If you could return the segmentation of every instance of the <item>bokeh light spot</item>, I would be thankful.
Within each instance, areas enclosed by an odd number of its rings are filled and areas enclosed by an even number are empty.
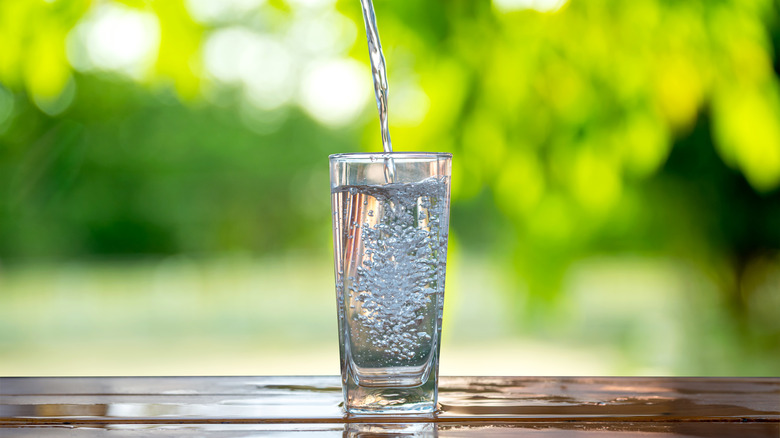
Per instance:
[[[308,57],[324,57],[344,54],[355,43],[358,33],[357,28],[351,20],[345,16],[334,11],[326,11],[313,14],[302,14],[293,21],[287,36],[290,45],[300,52],[304,52]]]
[[[294,92],[293,71],[294,65],[287,48],[278,41],[268,37],[256,36],[253,42],[242,56],[239,63],[239,74],[245,85],[245,93],[248,100],[257,107],[263,109],[274,109],[287,103],[291,98]]]
[[[204,46],[204,63],[208,74],[220,81],[227,83],[237,82],[241,79],[240,70],[241,59],[253,43],[254,35],[250,30],[242,27],[233,27],[219,30],[211,34],[207,39]]]
[[[344,59],[338,59],[314,63],[306,73],[303,78],[300,100],[303,109],[314,118],[324,124],[336,127],[345,125],[355,120],[360,114],[369,98],[372,87],[368,69],[364,65],[352,60]]]
[[[398,126],[417,126],[424,120],[430,107],[430,99],[423,89],[417,83],[411,82],[400,84],[395,88],[390,98],[391,102],[389,105],[392,111],[391,125]]]
[[[160,26],[155,14],[134,9],[114,3],[102,3],[86,16],[73,30],[68,46],[68,59],[75,68],[82,70],[103,70],[114,71],[138,78],[144,75],[154,63],[160,40]]]
[[[186,0],[186,7],[193,19],[201,23],[206,24],[231,20],[239,18],[243,15],[257,9],[267,1],[265,0],[221,0],[217,1],[211,0]]]
[[[494,6],[501,12],[509,12],[521,10],[535,10],[541,12],[553,12],[558,10],[565,4],[567,0],[493,0]]]

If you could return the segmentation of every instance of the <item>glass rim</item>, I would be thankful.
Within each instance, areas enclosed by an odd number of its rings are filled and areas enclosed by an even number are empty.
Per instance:
[[[353,152],[351,153],[342,153],[329,155],[329,160],[334,161],[341,160],[350,161],[354,160],[358,161],[363,160],[375,160],[389,158],[396,160],[413,159],[427,160],[434,159],[452,159],[452,153],[444,152]]]

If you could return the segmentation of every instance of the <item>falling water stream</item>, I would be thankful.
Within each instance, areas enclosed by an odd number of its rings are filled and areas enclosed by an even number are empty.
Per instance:
[[[392,144],[389,132],[388,115],[388,85],[385,59],[383,54],[376,21],[372,0],[361,0],[364,21],[366,29],[367,40],[377,106],[379,114],[383,147],[384,152],[388,153],[392,152]],[[395,166],[391,157],[385,157],[385,179],[387,183],[393,183],[395,174]]]

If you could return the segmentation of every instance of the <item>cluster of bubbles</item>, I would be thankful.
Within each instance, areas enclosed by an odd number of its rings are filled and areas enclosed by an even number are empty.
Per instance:
[[[446,194],[445,183],[442,178],[430,178],[418,183],[408,184],[390,184],[382,186],[353,186],[348,189],[353,196],[362,195],[362,205],[366,208],[372,207],[350,224],[347,240],[359,237],[363,249],[354,255],[361,258],[355,270],[347,279],[347,290],[349,295],[352,335],[360,345],[370,345],[371,349],[381,351],[393,361],[408,361],[416,358],[423,359],[430,353],[444,284],[439,267],[446,256],[446,235],[442,234],[441,215]]]

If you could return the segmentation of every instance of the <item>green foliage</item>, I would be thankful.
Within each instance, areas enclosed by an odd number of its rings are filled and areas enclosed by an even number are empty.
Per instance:
[[[762,304],[771,295],[763,291],[780,245],[780,87],[777,50],[780,34],[776,0],[569,0],[557,12],[501,11],[489,1],[376,0],[376,10],[389,68],[391,132],[396,150],[454,151],[452,233],[465,251],[486,254],[514,275],[517,288],[531,291],[527,298],[510,297],[527,311],[521,321],[541,331],[551,326],[571,264],[601,254],[636,254],[671,258],[705,273],[722,291],[738,344],[780,351],[780,338]],[[258,2],[258,7],[205,21],[192,14],[184,0],[122,1],[120,7],[153,17],[160,33],[151,65],[139,72],[74,66],[74,28],[113,1],[0,1],[0,257],[3,261],[176,254],[273,253],[296,248],[327,254],[329,246],[326,159],[328,153],[382,149],[372,107],[347,127],[322,127],[290,101],[273,110],[253,108],[238,84],[225,83],[205,69],[204,46],[217,31],[237,28],[282,41],[303,20],[337,12],[327,5],[310,11],[293,1]],[[327,55],[367,61],[358,1],[339,0],[334,7],[354,23],[337,29],[338,35],[358,35],[345,51]],[[394,91],[420,89],[423,97],[406,106],[394,104]],[[291,54],[307,70],[306,51]],[[420,112],[418,120],[405,113]]]
[[[348,133],[328,132],[294,111],[277,133],[259,136],[246,127],[237,113],[206,106],[191,107],[150,101],[145,91],[132,84],[78,77],[79,92],[65,119],[42,118],[32,107],[17,117],[26,119],[29,125],[13,124],[0,155],[4,209],[0,254],[8,260],[23,258],[160,255],[182,252],[197,254],[258,251],[269,254],[289,246],[321,249],[331,236],[321,217],[328,215],[327,170],[317,169],[328,153],[338,152],[337,145],[351,144]]]

